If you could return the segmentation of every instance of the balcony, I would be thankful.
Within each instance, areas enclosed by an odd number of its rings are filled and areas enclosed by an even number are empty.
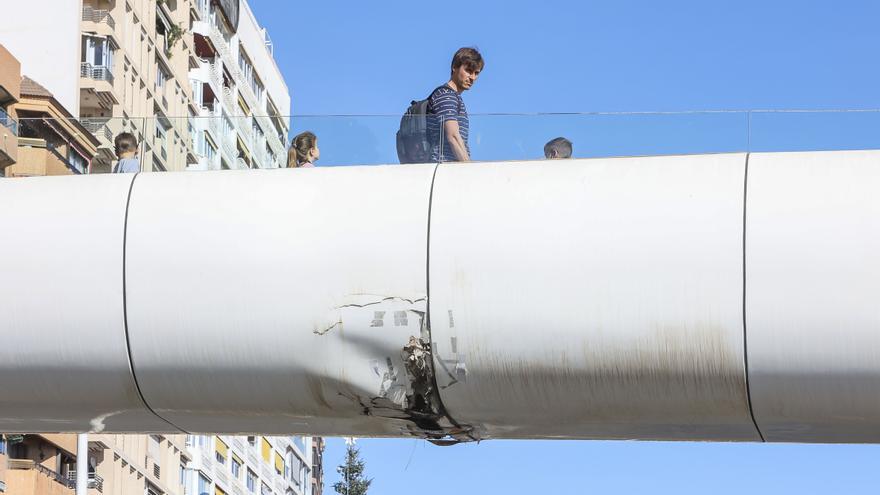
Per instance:
[[[0,167],[4,167],[12,164],[17,161],[18,135],[18,122],[10,116],[0,107]]]
[[[89,32],[94,32],[101,35],[108,36],[114,36],[115,32],[116,23],[109,10],[99,9],[87,5],[82,8],[82,15],[81,19],[83,23],[83,30]]]
[[[80,122],[82,126],[95,136],[104,144],[112,143],[113,139],[113,136],[108,124],[110,120],[109,118],[81,118]]]
[[[225,108],[230,114],[235,113],[238,108],[235,101],[234,90],[228,87],[222,87],[222,96],[223,104]]]
[[[56,491],[49,488],[45,491],[36,491],[36,486],[44,486],[47,479],[59,484],[68,489],[74,489],[76,485],[74,481],[29,459],[9,459],[7,464],[8,472],[8,480],[11,487],[18,487],[26,489],[21,493],[51,493]],[[28,471],[41,474],[41,478],[35,478],[34,476],[26,474],[20,475],[14,471]],[[16,493],[15,488],[11,492]]]
[[[87,62],[81,62],[81,77],[98,81],[105,81],[112,85],[114,81],[114,78],[112,72],[109,67],[103,66],[95,66]]]
[[[99,493],[103,493],[103,478],[95,473],[88,473],[88,482],[87,487],[90,489],[96,489]],[[76,480],[76,471],[72,471],[68,474],[68,478],[75,488]]]
[[[14,136],[18,136],[18,123],[15,119],[8,115],[4,109],[0,108],[0,126],[6,127]]]
[[[114,83],[114,77],[110,68],[106,66],[96,66],[86,62],[82,62],[80,74],[82,91],[94,94],[100,107],[109,110],[115,105],[119,104],[119,100],[115,94]]]

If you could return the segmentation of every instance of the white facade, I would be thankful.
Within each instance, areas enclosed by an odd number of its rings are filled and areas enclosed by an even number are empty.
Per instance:
[[[239,24],[236,29],[228,24],[218,6],[207,0],[198,0],[195,5],[199,18],[193,25],[196,66],[190,72],[190,79],[199,114],[194,116],[192,130],[198,162],[193,168],[205,170],[219,169],[273,168],[286,166],[286,144],[289,122],[290,97],[287,87],[271,53],[271,44],[264,29],[260,28],[246,2],[242,2]]]
[[[82,0],[34,0],[22,1],[4,0],[3,13],[4,25],[0,32],[0,42],[21,62],[21,73],[38,82],[52,93],[61,105],[74,115],[79,115],[79,92],[78,85],[80,74],[80,20],[82,8]]]
[[[193,460],[187,465],[186,482],[186,493],[198,495],[218,494],[241,495],[251,494],[268,495],[311,495],[311,438],[299,436],[273,437],[259,436],[227,436],[189,435],[186,441]]]

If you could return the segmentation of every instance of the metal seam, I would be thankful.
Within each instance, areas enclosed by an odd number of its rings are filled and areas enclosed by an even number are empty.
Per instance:
[[[760,438],[761,442],[766,442],[757,421],[753,410],[749,376],[748,349],[747,326],[746,318],[747,314],[746,307],[746,241],[747,224],[748,175],[750,152],[747,152],[745,161],[743,189],[743,213],[742,236],[742,247],[743,251],[742,258],[742,294],[743,300],[742,304],[743,332],[743,348],[745,379],[745,383],[749,413],[752,421]]]
[[[427,225],[426,266],[426,292],[427,298],[425,318],[431,349],[431,380],[434,393],[441,414],[447,419],[457,428],[464,430],[461,424],[453,418],[451,416],[443,403],[436,376],[436,367],[435,360],[437,357],[434,351],[431,324],[430,272],[431,221],[432,215],[433,195],[436,176],[440,165],[439,161],[434,167],[431,182],[429,195]],[[479,440],[468,432],[466,435],[475,441]]]
[[[188,434],[191,433],[177,426],[170,421],[158,414],[147,402],[143,394],[137,379],[131,347],[128,324],[127,305],[127,280],[126,276],[127,268],[127,242],[128,220],[130,205],[134,184],[140,173],[135,173],[130,184],[125,210],[123,238],[122,276],[123,296],[123,315],[124,331],[128,362],[131,374],[138,396],[146,409],[158,418],[177,430]]]

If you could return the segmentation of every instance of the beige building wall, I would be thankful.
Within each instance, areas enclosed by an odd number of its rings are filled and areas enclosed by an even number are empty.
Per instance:
[[[193,9],[192,0],[83,0],[81,24],[82,42],[79,86],[80,92],[80,115],[85,124],[101,141],[100,152],[92,172],[108,172],[115,158],[112,143],[113,137],[123,131],[132,132],[141,144],[141,170],[184,170],[188,163],[194,162],[188,116],[195,113],[188,76],[193,40],[190,28]]]
[[[20,62],[0,43],[0,176],[2,176],[2,170],[6,167],[13,164],[17,161],[18,133],[14,105],[20,97],[20,85],[21,79]]]
[[[149,495],[184,495],[185,468],[191,457],[185,446],[185,435],[125,435],[89,434],[90,450],[95,451],[96,472],[103,485],[102,495],[125,495],[134,493]]]
[[[8,457],[7,453],[8,445],[5,435],[0,434],[0,493],[7,493],[7,463]]]
[[[70,478],[75,462],[75,435],[72,447],[62,435],[15,435],[13,441],[7,441],[6,449],[7,455],[5,477],[6,490],[4,495],[74,495],[74,483]]]

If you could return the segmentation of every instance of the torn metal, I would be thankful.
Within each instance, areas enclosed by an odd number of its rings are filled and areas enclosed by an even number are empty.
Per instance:
[[[351,355],[370,356],[367,360],[374,385],[353,387],[339,394],[356,402],[364,415],[406,421],[405,429],[410,435],[424,438],[438,445],[445,445],[480,440],[473,427],[460,424],[451,418],[441,402],[436,380],[428,321],[426,317],[427,301],[425,297],[408,297],[362,294],[352,294],[344,304],[336,305],[324,324],[317,326],[314,333],[322,336],[334,329],[345,330],[333,338],[343,339],[349,347]],[[350,385],[366,385],[366,376],[357,373],[357,378],[348,375]],[[402,347],[396,347],[393,342],[406,342]],[[367,390],[375,390],[371,395]]]

